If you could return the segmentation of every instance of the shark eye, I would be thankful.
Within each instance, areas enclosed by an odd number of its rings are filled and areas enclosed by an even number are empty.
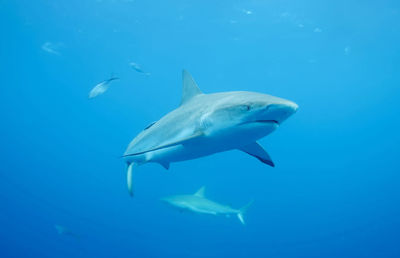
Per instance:
[[[251,106],[249,105],[244,105],[243,108],[244,110],[248,110],[247,111],[251,109]]]

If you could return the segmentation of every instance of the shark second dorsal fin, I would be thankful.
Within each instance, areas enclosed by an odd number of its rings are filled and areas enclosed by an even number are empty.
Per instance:
[[[188,71],[184,70],[183,70],[182,74],[183,86],[182,94],[181,105],[182,105],[188,101],[195,96],[201,94],[203,94],[199,88],[191,75]]]
[[[203,186],[193,195],[200,197],[204,197],[205,195],[205,186]]]

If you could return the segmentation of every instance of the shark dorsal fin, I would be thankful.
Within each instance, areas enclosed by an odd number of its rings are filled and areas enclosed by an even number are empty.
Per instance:
[[[205,192],[204,194],[205,190],[205,186],[202,186],[194,195],[200,197],[204,197],[205,195],[204,196]]]
[[[181,102],[181,106],[195,96],[201,94],[203,94],[197,85],[193,78],[188,71],[184,70],[183,70],[182,74],[183,86],[182,97]]]

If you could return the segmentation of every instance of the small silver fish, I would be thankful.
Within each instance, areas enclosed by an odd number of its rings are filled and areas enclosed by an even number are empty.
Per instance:
[[[141,67],[141,66],[136,63],[132,62],[128,64],[133,68],[131,69],[133,69],[138,72],[141,73],[145,74],[146,75],[150,75],[150,73],[149,72],[145,72]]]
[[[98,84],[91,90],[89,94],[89,98],[92,98],[97,97],[97,96],[102,94],[108,90],[109,84],[111,81],[119,79],[120,78],[114,77],[111,78],[106,80]]]

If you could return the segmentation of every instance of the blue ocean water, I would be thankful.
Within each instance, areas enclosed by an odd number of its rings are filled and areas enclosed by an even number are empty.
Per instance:
[[[312,0],[290,1],[184,1],[94,0],[72,1],[1,1],[0,5],[1,35],[0,140],[0,257],[356,257],[400,257],[399,111],[400,83],[400,3],[396,1],[322,1]],[[260,141],[272,157],[277,167],[272,168],[239,151],[230,151],[199,159],[172,164],[168,171],[155,163],[140,166],[135,176],[135,198],[130,198],[126,188],[126,165],[120,157],[133,137],[149,124],[178,106],[181,96],[181,72],[183,68],[191,72],[201,89],[206,93],[236,90],[256,91],[292,100],[299,105],[299,110],[275,132]],[[210,199],[239,208],[254,199],[253,204],[245,215],[245,227],[233,216],[229,218],[178,212],[159,201],[163,196],[193,193],[204,185]],[[121,78],[112,82],[107,92],[93,99],[88,99],[88,93],[97,84],[112,76]],[[132,69],[131,62],[138,64],[148,75]],[[65,232],[59,235],[56,226],[64,228]]]

